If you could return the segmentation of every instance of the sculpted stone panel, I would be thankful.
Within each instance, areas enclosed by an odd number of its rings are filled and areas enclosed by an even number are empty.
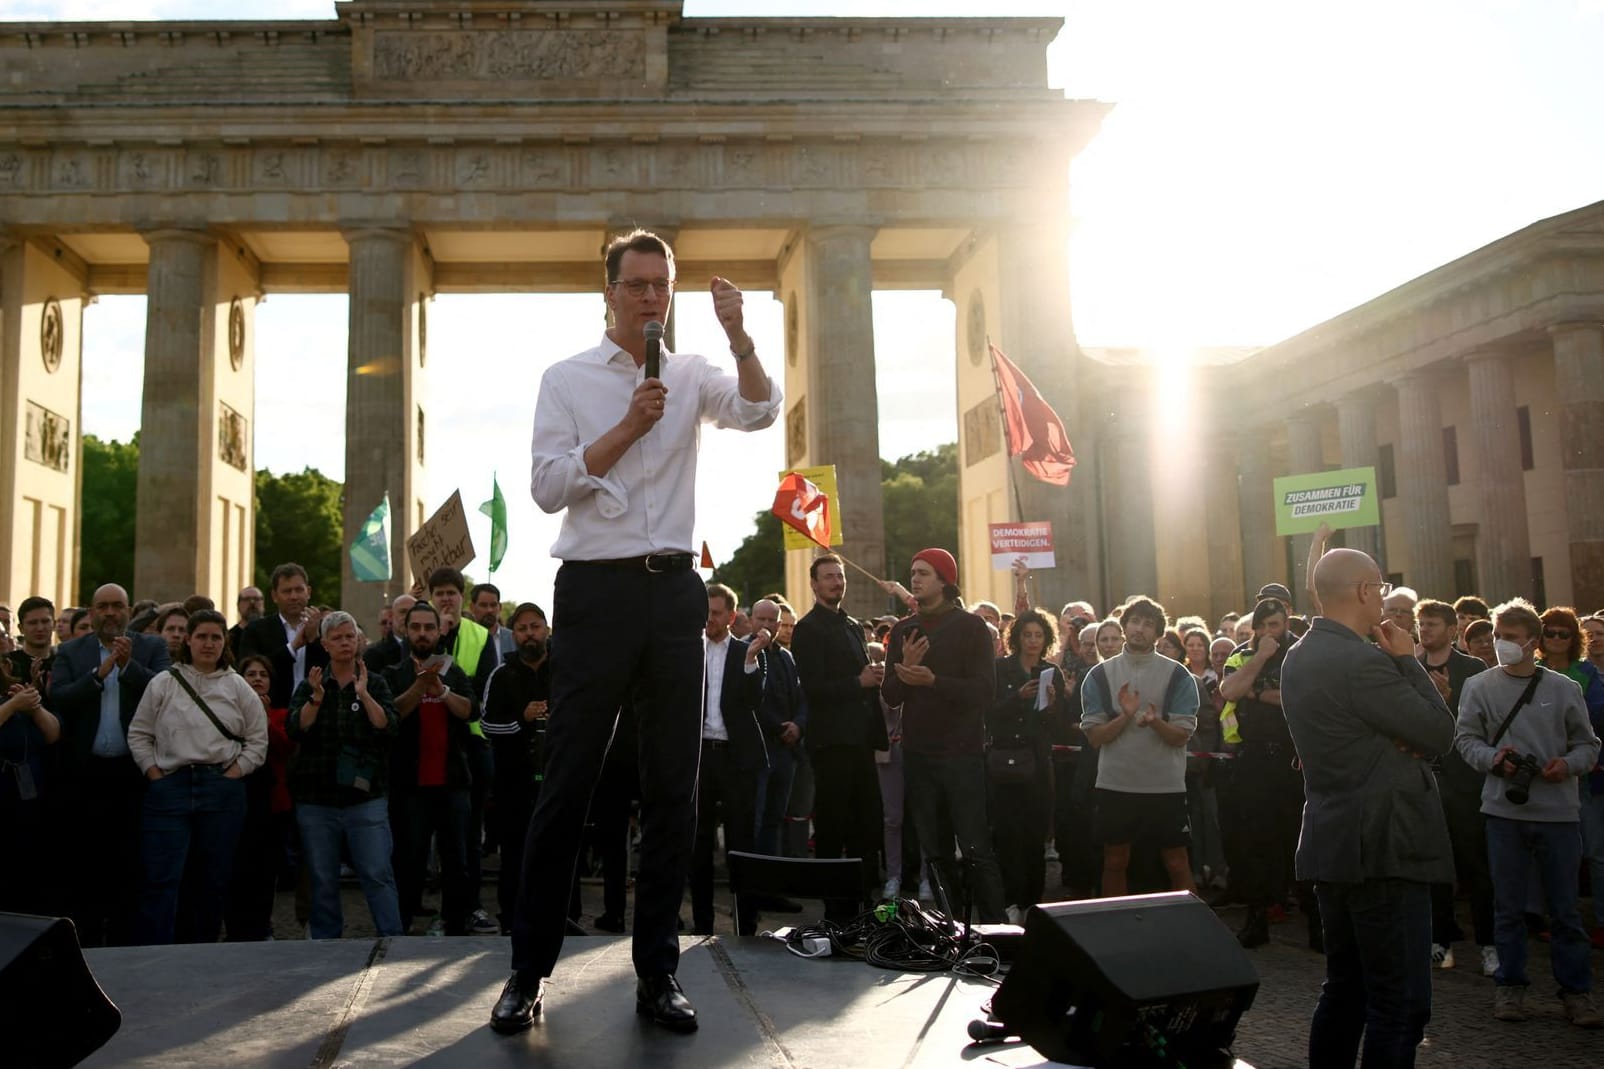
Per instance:
[[[963,450],[965,467],[971,466],[999,451],[1001,444],[1001,423],[995,396],[989,396],[965,412],[963,418]]]
[[[26,410],[26,421],[24,451],[25,458],[60,472],[67,472],[72,451],[71,422],[67,417],[28,400]]]
[[[247,436],[248,424],[244,416],[225,403],[219,402],[218,443],[219,457],[224,463],[240,471],[246,471],[249,462],[247,446]]]
[[[430,32],[384,31],[374,34],[373,77],[380,81],[493,81],[504,82],[615,79],[639,81],[645,79],[646,41],[643,32],[624,30],[520,30],[493,32]]]

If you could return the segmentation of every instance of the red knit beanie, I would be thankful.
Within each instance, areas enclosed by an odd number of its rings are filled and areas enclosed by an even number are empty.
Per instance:
[[[940,548],[932,547],[916,553],[912,558],[914,562],[924,561],[930,565],[945,585],[957,586],[957,564],[950,552]]]

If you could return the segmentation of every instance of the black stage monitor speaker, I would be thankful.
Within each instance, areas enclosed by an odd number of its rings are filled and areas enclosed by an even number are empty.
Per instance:
[[[1039,905],[1028,910],[1021,953],[993,999],[992,1016],[1052,1061],[1097,1066],[1172,1064],[1178,1059],[1194,1065],[1212,1061],[1233,1043],[1237,1022],[1253,1002],[1259,983],[1256,971],[1231,932],[1202,900],[1187,892],[1168,893]]]
[[[103,1045],[118,1030],[122,1015],[97,984],[81,953],[74,926],[67,919],[0,913],[0,1038],[4,1050],[0,1063],[15,1069],[52,1069],[74,1066]]]

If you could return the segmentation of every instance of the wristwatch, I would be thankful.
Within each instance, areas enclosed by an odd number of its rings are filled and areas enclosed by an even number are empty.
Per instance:
[[[743,353],[731,349],[732,355],[738,363],[755,355],[755,345],[754,348]]]

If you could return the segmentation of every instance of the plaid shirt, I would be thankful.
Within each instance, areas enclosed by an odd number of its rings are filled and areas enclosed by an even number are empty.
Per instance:
[[[325,676],[323,701],[315,721],[308,729],[301,726],[299,712],[311,699],[312,687],[305,681],[296,688],[290,701],[286,725],[288,736],[300,746],[289,768],[289,790],[295,803],[347,807],[384,796],[389,776],[389,750],[400,726],[389,686],[382,676],[368,673],[368,693],[384,710],[388,726],[375,729],[356,694],[354,682],[341,688],[331,676]],[[342,749],[348,745],[358,749],[371,767],[370,790],[365,792],[337,785],[337,766]]]

